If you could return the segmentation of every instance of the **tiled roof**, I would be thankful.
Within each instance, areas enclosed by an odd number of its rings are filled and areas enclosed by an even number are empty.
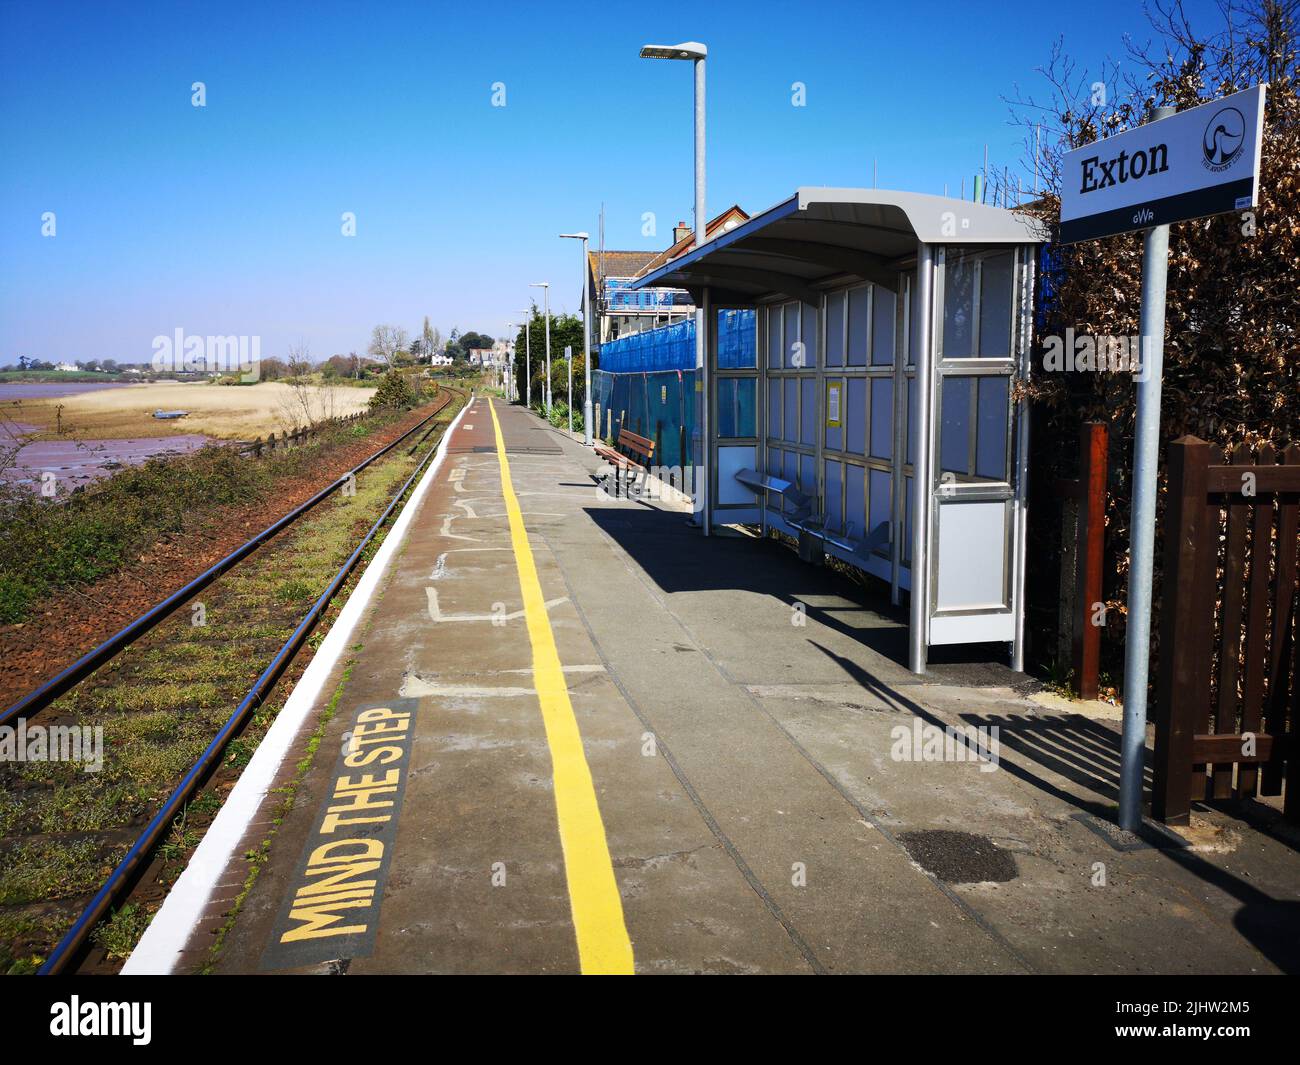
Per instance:
[[[717,216],[706,225],[706,242],[733,227],[748,220],[751,216],[737,205],[733,205]],[[643,276],[671,261],[691,248],[694,242],[694,232],[689,232],[665,251],[655,255],[641,267],[636,276]]]
[[[602,264],[602,253],[595,250],[589,250],[589,267],[594,277],[600,276],[622,278],[636,276],[658,253],[650,250],[644,251],[628,251],[606,250],[603,254],[603,270],[600,268]]]

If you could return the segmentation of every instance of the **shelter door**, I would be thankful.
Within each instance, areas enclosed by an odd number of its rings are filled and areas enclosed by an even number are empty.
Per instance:
[[[929,571],[928,644],[1018,641],[1016,618],[1022,533],[1018,441],[1013,386],[1021,364],[1026,267],[1021,249],[976,250],[939,247],[935,256],[934,371],[931,375],[932,451],[928,554]]]

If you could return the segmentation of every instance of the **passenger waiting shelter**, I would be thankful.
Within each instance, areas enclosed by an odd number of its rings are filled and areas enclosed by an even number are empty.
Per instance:
[[[959,199],[896,191],[806,187],[778,205],[635,281],[631,288],[675,287],[689,289],[704,319],[704,360],[695,373],[697,425],[696,507],[706,534],[725,524],[757,524],[796,537],[803,553],[825,552],[889,582],[894,604],[911,595],[909,667],[924,673],[930,646],[997,641],[1009,643],[1012,668],[1023,669],[1024,594],[1028,416],[1016,385],[1028,377],[1037,260],[1042,241],[1034,219],[1009,210]],[[718,316],[739,307],[756,310],[757,344],[747,366],[718,358]]]

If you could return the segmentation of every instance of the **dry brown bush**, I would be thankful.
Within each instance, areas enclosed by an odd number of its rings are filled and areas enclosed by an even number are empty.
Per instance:
[[[1009,102],[1032,147],[1037,125],[1043,146],[1036,172],[1047,193],[1031,208],[1051,230],[1059,218],[1059,163],[1064,152],[1145,121],[1154,106],[1171,104],[1183,109],[1268,81],[1258,210],[1175,224],[1171,229],[1161,431],[1162,494],[1165,444],[1188,432],[1222,446],[1268,442],[1280,447],[1300,438],[1300,158],[1300,81],[1297,64],[1297,1],[1266,0],[1247,7],[1222,3],[1216,27],[1193,26],[1178,3],[1149,11],[1155,37],[1147,46],[1128,44],[1124,68],[1141,72],[1121,80],[1112,62],[1097,77],[1077,67],[1059,43],[1042,72],[1051,94],[1046,103],[1018,95]],[[1031,652],[1041,667],[1054,656],[1060,533],[1056,480],[1076,473],[1078,427],[1086,420],[1103,420],[1111,430],[1111,473],[1107,503],[1106,598],[1110,606],[1102,662],[1118,680],[1122,657],[1131,495],[1130,472],[1136,389],[1130,376],[1112,373],[1044,373],[1040,357],[1028,391],[1034,410],[1029,630],[1040,637]],[[1052,294],[1037,325],[1037,336],[1064,335],[1066,329],[1103,336],[1133,336],[1139,331],[1142,236],[1138,233],[1052,248],[1044,273]],[[1094,103],[1093,82],[1106,85],[1105,101]],[[1157,541],[1157,568],[1164,549]]]

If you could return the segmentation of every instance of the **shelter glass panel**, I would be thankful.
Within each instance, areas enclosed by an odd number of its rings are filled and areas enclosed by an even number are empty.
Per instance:
[[[880,366],[892,365],[894,360],[894,337],[896,306],[896,294],[878,285],[873,287],[872,299],[873,323],[871,346],[871,365]]]
[[[849,341],[848,362],[849,366],[866,366],[868,361],[869,329],[869,296],[867,287],[863,286],[849,290],[849,304],[848,337]]]
[[[846,303],[845,292],[836,292],[827,296],[826,325],[826,366],[837,367],[844,365],[844,318]]]

